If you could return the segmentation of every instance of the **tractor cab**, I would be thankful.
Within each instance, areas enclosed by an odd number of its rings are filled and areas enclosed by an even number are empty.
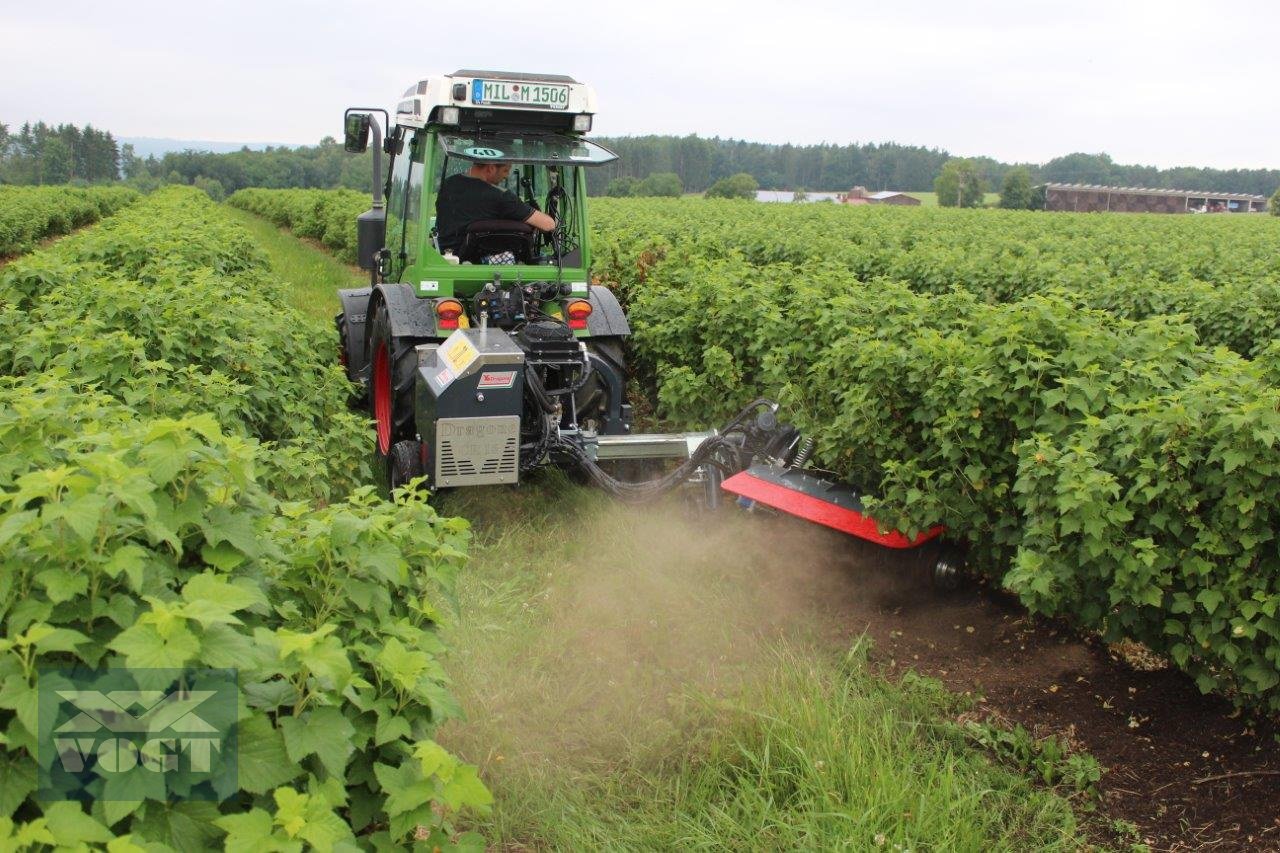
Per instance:
[[[568,76],[465,70],[428,77],[406,90],[396,108],[394,122],[374,158],[383,152],[392,158],[385,182],[377,179],[373,209],[361,219],[360,264],[378,281],[410,283],[422,297],[469,297],[499,276],[506,281],[567,283],[570,292],[585,293],[589,281],[590,251],[586,219],[586,169],[617,159],[613,152],[582,137],[590,131],[596,107],[594,90]],[[468,222],[464,230],[437,218],[437,204],[444,181],[484,164],[507,166],[510,171],[497,186],[554,219],[557,227],[547,234],[520,221],[488,219]],[[368,112],[347,111],[346,149],[364,151],[370,130],[379,131]]]

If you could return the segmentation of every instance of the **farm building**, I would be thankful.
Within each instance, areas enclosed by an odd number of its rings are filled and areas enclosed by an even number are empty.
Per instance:
[[[857,186],[839,199],[842,203],[854,205],[871,204],[885,204],[910,206],[921,204],[920,200],[904,193],[893,191],[885,191],[869,193],[865,187]]]
[[[1050,183],[1045,185],[1045,209],[1052,211],[1089,212],[1137,212],[1160,213],[1217,212],[1264,212],[1268,201],[1264,196],[1236,193],[1215,193],[1196,191],[1073,184]]]

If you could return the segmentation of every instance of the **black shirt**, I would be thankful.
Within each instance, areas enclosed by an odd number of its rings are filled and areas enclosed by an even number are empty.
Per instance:
[[[457,174],[445,179],[436,200],[437,228],[441,250],[457,249],[461,245],[467,226],[472,222],[484,220],[511,220],[524,222],[535,210],[512,193],[498,188],[480,179],[464,174]]]

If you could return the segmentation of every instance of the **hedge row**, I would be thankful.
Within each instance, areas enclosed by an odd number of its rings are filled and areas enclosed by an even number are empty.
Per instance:
[[[1273,249],[1280,240],[1280,221],[1262,216],[1236,215],[1200,216],[1035,214],[1015,211],[844,207],[833,205],[760,205],[694,200],[633,200],[593,199],[591,213],[598,232],[595,254],[602,277],[628,287],[643,275],[645,264],[676,246],[689,246],[699,257],[722,258],[738,255],[758,266],[779,263],[831,267],[866,283],[883,277],[904,283],[917,293],[940,295],[959,289],[992,303],[1011,302],[1036,293],[1058,293],[1083,308],[1099,308],[1132,320],[1158,315],[1185,315],[1206,345],[1225,345],[1244,355],[1253,355],[1280,335],[1280,254]]]
[[[18,255],[28,251],[45,238],[59,236],[108,216],[136,200],[139,194],[132,189],[112,186],[83,188],[62,187],[0,186],[0,258]]]
[[[439,847],[482,845],[450,827],[459,809],[489,802],[473,767],[463,766],[430,739],[435,726],[456,711],[438,657],[442,650],[434,625],[466,553],[466,523],[440,517],[418,496],[387,504],[362,487],[341,496],[359,478],[365,426],[342,408],[348,388],[329,358],[327,334],[282,302],[248,236],[198,190],[172,189],[157,193],[103,224],[11,265],[0,276],[0,438],[7,449],[0,473],[0,845],[164,845],[178,849],[327,849],[408,844],[415,836]],[[40,669],[129,667],[138,689],[171,688],[146,681],[157,667],[238,669],[238,775],[199,781],[131,776],[129,787],[99,763],[88,776],[66,777],[53,750],[36,748],[43,722],[36,697]],[[37,761],[86,801],[50,801],[37,795]]]
[[[938,521],[973,546],[973,562],[1038,612],[1065,616],[1110,638],[1132,637],[1169,656],[1207,689],[1217,689],[1244,703],[1280,710],[1280,554],[1275,532],[1280,529],[1280,393],[1275,386],[1275,346],[1257,363],[1198,343],[1196,330],[1174,318],[1124,319],[1049,293],[995,306],[964,290],[925,297],[890,279],[863,283],[829,266],[754,265],[740,256],[708,260],[688,246],[652,262],[630,294],[635,350],[655,385],[664,415],[703,426],[755,395],[779,397],[803,429],[819,439],[819,460],[881,497],[871,505],[883,524],[915,531]]]
[[[369,195],[350,190],[268,189],[250,189],[237,190],[226,202],[231,205],[267,219],[278,226],[291,230],[295,235],[320,242],[345,262],[353,264],[357,263],[357,249],[355,225],[356,217],[370,207]]]

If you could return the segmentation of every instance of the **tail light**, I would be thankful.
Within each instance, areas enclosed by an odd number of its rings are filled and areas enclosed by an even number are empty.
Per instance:
[[[572,300],[566,306],[566,314],[568,318],[568,325],[570,329],[577,330],[583,330],[587,328],[587,320],[592,313],[593,309],[590,303],[584,300]]]
[[[441,330],[456,330],[459,326],[459,319],[463,312],[463,305],[456,299],[442,299],[436,303],[437,328]]]

